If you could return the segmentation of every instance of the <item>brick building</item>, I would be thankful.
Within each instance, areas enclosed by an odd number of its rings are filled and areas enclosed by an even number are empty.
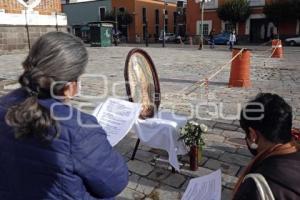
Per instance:
[[[165,21],[166,27],[165,25],[166,32],[176,32],[176,23],[174,23],[175,13],[177,8],[176,3],[167,3],[165,6],[163,0],[121,0],[123,1],[117,0],[112,0],[112,9],[119,9],[128,11],[133,17],[133,22],[126,27],[123,28],[122,32],[127,31],[126,35],[128,36],[128,41],[132,42],[136,41],[137,34],[142,40],[146,33],[146,21],[148,26],[148,33],[150,37],[150,41],[154,41],[154,39],[159,37],[160,33],[163,29],[163,11],[166,6],[167,14]]]
[[[1,0],[0,3],[0,53],[4,53],[9,51],[27,49],[29,41],[32,44],[38,37],[45,33],[50,31],[61,30],[66,30],[67,21],[66,16],[61,13],[61,0],[42,0],[28,1],[28,2],[32,3],[36,2],[36,6],[31,6],[25,3],[26,1],[20,0]]]
[[[275,34],[277,30],[273,23],[266,20],[266,17],[263,12],[263,8],[267,2],[271,4],[272,0],[249,0],[251,8],[251,14],[245,23],[241,23],[237,24],[237,28],[238,34],[240,39],[253,42],[261,42],[267,40],[270,36],[272,28]],[[230,24],[219,19],[216,9],[226,1],[224,0],[212,0],[205,4],[204,19],[204,23],[203,27],[204,35],[208,35],[211,29],[214,28],[217,33],[225,31],[229,31],[231,29]],[[200,3],[195,3],[195,0],[187,0],[187,34],[192,35],[200,35],[201,21]],[[299,33],[299,20],[295,19],[283,24],[283,23],[279,25],[280,32],[280,36],[283,37],[298,35]]]

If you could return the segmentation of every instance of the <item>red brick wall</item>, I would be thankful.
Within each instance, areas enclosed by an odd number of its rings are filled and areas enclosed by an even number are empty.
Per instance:
[[[201,20],[200,3],[196,4],[194,0],[187,0],[187,34],[194,35],[196,34],[196,24],[198,20]],[[218,17],[216,10],[205,10],[204,19],[205,20],[212,20],[212,27],[214,28],[217,33],[221,31],[222,27],[221,21]],[[296,32],[296,20],[291,22],[282,24],[279,27],[281,34],[288,35],[294,35]],[[245,27],[246,29],[245,23],[239,23],[238,33],[240,36],[245,34]],[[253,14],[261,14],[263,13],[263,9],[261,8],[253,8],[251,12]],[[225,1],[226,0],[219,0],[218,5],[222,5]],[[273,1],[271,0],[266,0],[266,3],[270,3]]]
[[[59,0],[41,0],[41,3],[33,10],[40,12],[38,13],[48,15],[51,14],[53,12],[61,12],[61,1]],[[8,13],[21,13],[21,11],[25,9],[17,0],[0,0],[0,9],[5,9],[5,12]]]

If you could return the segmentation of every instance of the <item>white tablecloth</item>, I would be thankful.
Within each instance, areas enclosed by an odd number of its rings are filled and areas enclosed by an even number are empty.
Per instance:
[[[138,119],[133,128],[134,132],[137,134],[141,141],[143,143],[151,147],[166,150],[169,156],[169,163],[179,172],[179,164],[178,160],[177,155],[184,155],[188,152],[186,147],[182,141],[178,141],[179,135],[179,129],[185,125],[187,121],[187,117],[176,115],[172,113],[166,112],[159,112],[154,118],[150,118],[145,120]]]

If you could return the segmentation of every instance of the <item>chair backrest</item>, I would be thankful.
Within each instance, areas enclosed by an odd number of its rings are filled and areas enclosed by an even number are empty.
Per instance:
[[[130,102],[137,102],[142,104],[141,118],[145,118],[152,117],[154,114],[155,110],[158,110],[160,103],[160,86],[159,81],[155,67],[155,66],[151,58],[147,53],[147,52],[139,48],[135,48],[130,51],[127,56],[125,64],[124,74],[126,90]]]

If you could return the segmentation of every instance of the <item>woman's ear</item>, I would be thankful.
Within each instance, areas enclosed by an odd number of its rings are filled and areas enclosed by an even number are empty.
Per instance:
[[[72,98],[73,97],[77,94],[78,90],[78,85],[76,81],[72,81],[74,82],[69,82],[64,88],[64,96],[68,99]]]
[[[257,131],[250,127],[249,128],[249,138],[252,142],[256,142],[258,138],[258,134]]]

